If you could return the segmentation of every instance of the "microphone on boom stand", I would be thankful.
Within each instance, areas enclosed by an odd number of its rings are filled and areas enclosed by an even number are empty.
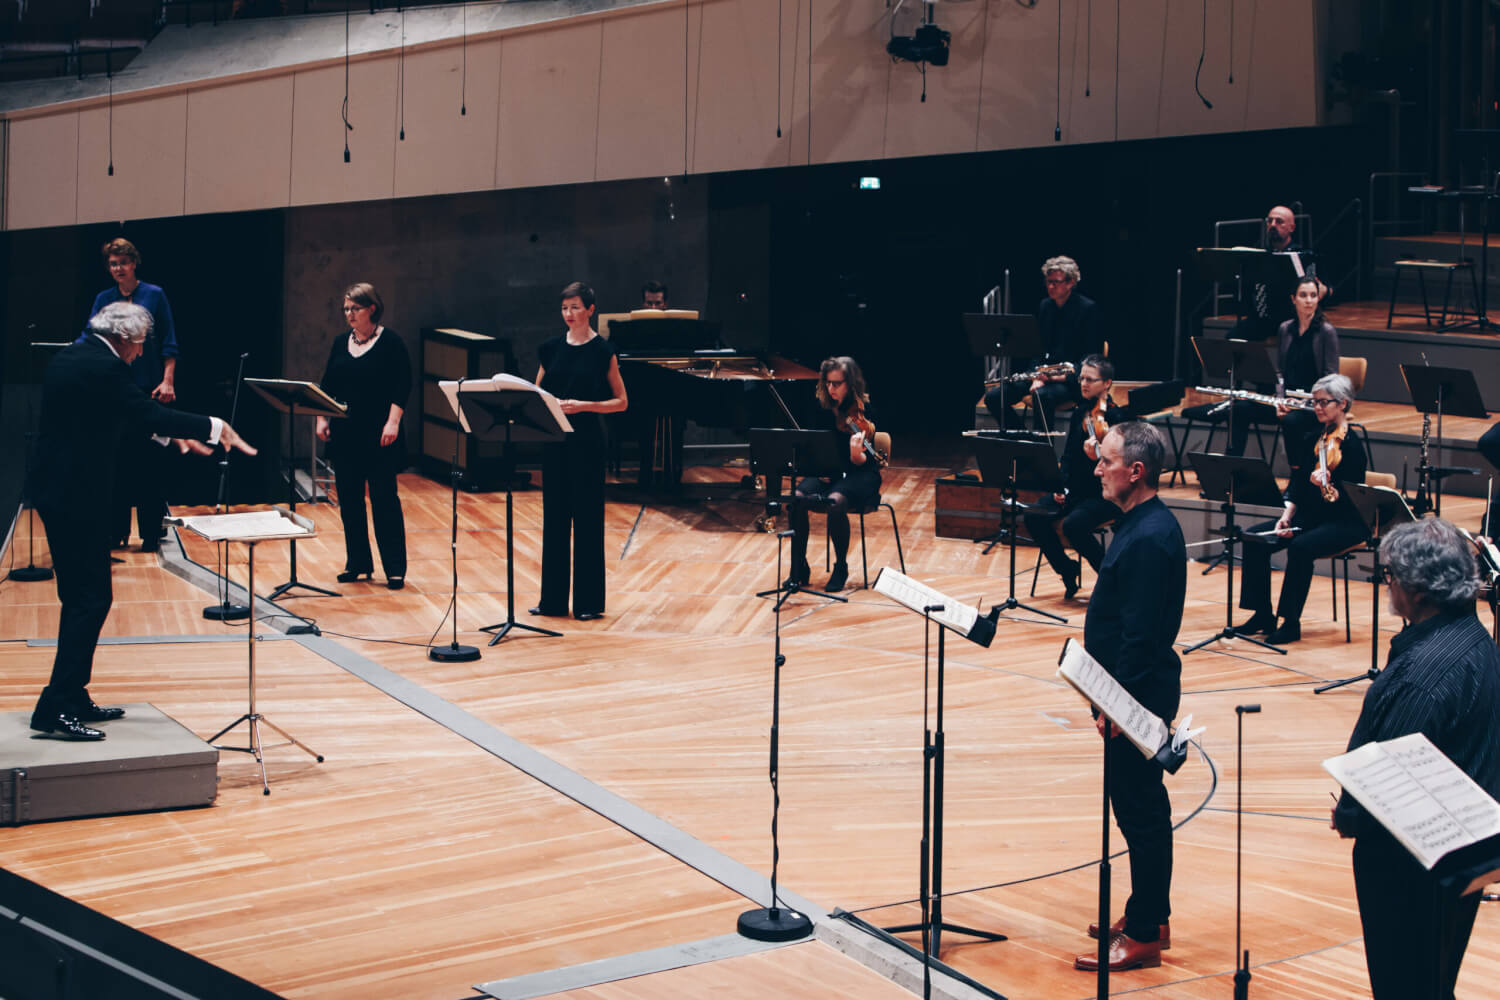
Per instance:
[[[204,619],[220,621],[234,621],[250,617],[251,609],[250,605],[230,604],[229,597],[227,542],[220,542],[217,546],[220,567],[219,582],[221,601],[217,604],[205,607],[202,612]],[[216,496],[215,513],[222,513],[224,509],[230,450],[226,446],[218,462],[219,468],[219,478]],[[240,353],[229,421],[231,427],[237,419],[237,408],[243,377],[244,364],[251,352]],[[247,598],[253,603],[254,595],[250,594]]]

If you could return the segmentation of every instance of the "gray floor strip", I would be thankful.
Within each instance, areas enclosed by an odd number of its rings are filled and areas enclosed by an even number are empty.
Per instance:
[[[481,984],[475,988],[499,1000],[528,1000],[570,990],[587,988],[611,982],[776,949],[787,944],[756,942],[736,934],[702,940],[681,945],[623,955],[597,961]]]
[[[98,645],[109,645],[223,643],[234,643],[245,645],[247,640],[241,625],[240,634],[223,634],[155,636],[125,636],[101,637],[98,641]],[[265,631],[257,628],[257,641],[287,640],[293,638],[279,632]],[[35,638],[27,640],[28,647],[55,647],[58,639]]]

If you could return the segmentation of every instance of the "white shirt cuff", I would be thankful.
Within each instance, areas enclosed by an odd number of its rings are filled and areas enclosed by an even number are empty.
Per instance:
[[[212,430],[206,443],[213,445],[218,445],[225,424],[223,420],[216,416],[210,416]]]

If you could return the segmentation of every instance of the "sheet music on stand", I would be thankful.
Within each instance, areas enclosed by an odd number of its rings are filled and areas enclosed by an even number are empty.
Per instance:
[[[1449,853],[1500,834],[1500,804],[1430,742],[1420,731],[1388,741],[1373,741],[1347,753],[1324,761],[1323,766],[1341,785],[1430,872]],[[1482,886],[1471,885],[1464,894]]]
[[[531,382],[513,375],[500,373],[488,378],[457,380],[443,380],[437,383],[457,417],[464,433],[473,433],[459,400],[460,384],[462,393],[503,392],[527,392],[534,393],[555,419],[565,433],[573,430],[555,396]]]
[[[966,605],[890,567],[883,567],[878,574],[872,589],[920,614],[924,614],[924,608],[940,604],[944,610],[930,613],[932,620],[985,647],[989,647],[995,632],[995,615],[982,617],[977,608]]]
[[[1154,759],[1170,773],[1174,773],[1186,759],[1186,742],[1202,732],[1203,728],[1191,729],[1192,715],[1186,717],[1174,734],[1165,721],[1144,707],[1075,639],[1069,637],[1059,658],[1058,676],[1080,693],[1120,730],[1148,759]]]
[[[284,507],[277,506],[270,510],[164,518],[164,523],[188,529],[210,541],[240,541],[244,542],[304,538],[316,535],[316,528],[310,519],[294,513]]]

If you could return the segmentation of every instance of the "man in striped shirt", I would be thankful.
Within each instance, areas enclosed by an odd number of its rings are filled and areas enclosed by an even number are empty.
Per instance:
[[[1500,654],[1474,610],[1479,587],[1472,547],[1449,522],[1434,517],[1397,527],[1380,541],[1380,558],[1385,565],[1392,610],[1409,624],[1391,640],[1387,664],[1368,691],[1347,748],[1420,732],[1492,796],[1500,795]],[[1331,825],[1344,837],[1354,837],[1353,866],[1373,1000],[1450,999],[1481,899],[1478,892],[1461,898],[1441,892],[1434,877],[1345,791],[1333,812]]]

